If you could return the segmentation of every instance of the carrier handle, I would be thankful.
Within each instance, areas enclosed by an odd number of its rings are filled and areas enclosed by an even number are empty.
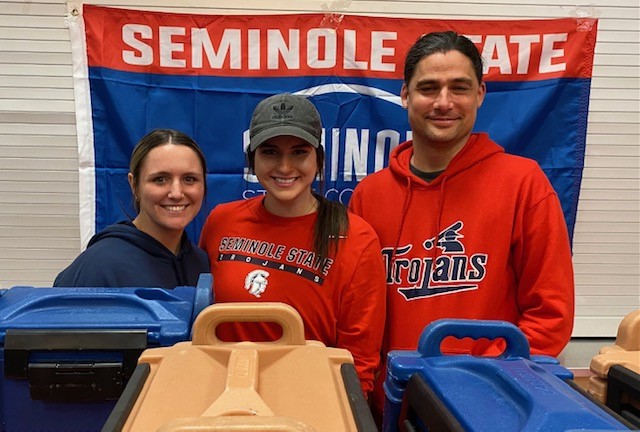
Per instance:
[[[281,338],[271,343],[286,345],[306,345],[303,321],[298,311],[291,306],[283,303],[273,302],[265,302],[261,303],[220,303],[209,306],[200,313],[194,323],[192,345],[222,345],[233,344],[237,342],[223,342],[216,336],[216,327],[220,324],[226,322],[273,322],[279,324],[283,330]]]
[[[490,339],[503,338],[506,342],[506,348],[499,358],[514,357],[530,358],[530,346],[523,332],[515,325],[507,321],[493,320],[451,319],[441,319],[430,323],[423,331],[418,342],[418,352],[424,357],[442,356],[441,343],[445,337],[452,336],[459,338],[469,337],[474,339],[485,338]]]
[[[194,304],[192,316],[190,322],[193,323],[198,315],[208,306],[215,302],[215,296],[213,286],[213,277],[211,273],[200,273],[195,290]]]

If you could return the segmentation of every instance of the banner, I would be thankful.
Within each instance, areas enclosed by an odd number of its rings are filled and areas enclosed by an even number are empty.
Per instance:
[[[248,143],[248,129],[253,108],[265,97],[282,92],[307,95],[319,109],[324,125],[323,144],[326,151],[325,196],[346,203],[358,181],[387,165],[391,150],[412,136],[399,96],[403,78],[404,54],[420,35],[433,31],[454,30],[469,37],[482,52],[488,91],[474,130],[485,131],[508,152],[536,159],[559,194],[569,231],[573,233],[584,160],[588,105],[597,23],[594,19],[491,21],[411,19],[345,15],[308,14],[251,16],[182,14],[127,10],[85,5],[70,24],[72,43],[80,164],[80,222],[83,247],[94,233],[114,222],[135,215],[127,179],[129,157],[136,142],[153,128],[174,128],[189,134],[202,147],[207,159],[209,192],[201,213],[186,230],[194,242],[210,209],[219,203],[256,196],[266,192],[245,169],[244,151]]]

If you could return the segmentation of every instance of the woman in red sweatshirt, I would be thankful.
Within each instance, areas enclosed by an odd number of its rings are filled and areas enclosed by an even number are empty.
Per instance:
[[[378,238],[369,224],[359,217],[348,212],[342,204],[330,201],[312,190],[312,184],[324,171],[324,150],[320,144],[322,129],[319,112],[307,98],[288,94],[280,94],[261,101],[254,111],[250,128],[250,142],[247,152],[249,166],[267,192],[265,196],[218,205],[207,218],[200,237],[200,246],[208,253],[214,278],[216,302],[284,302],[296,308],[303,319],[306,339],[322,341],[327,346],[345,348],[351,352],[365,395],[373,388],[373,373],[379,363],[385,313],[385,276]],[[259,324],[235,323],[224,328],[220,337],[230,340],[273,340],[279,338],[279,329],[269,323]]]

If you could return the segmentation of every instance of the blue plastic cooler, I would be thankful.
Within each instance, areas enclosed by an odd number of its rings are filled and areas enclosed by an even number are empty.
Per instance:
[[[572,374],[552,357],[530,355],[529,345],[523,333],[513,324],[500,321],[454,320],[439,320],[426,327],[420,338],[417,351],[391,351],[387,363],[388,370],[384,388],[386,398],[383,419],[383,432],[399,431],[399,422],[407,422],[413,430],[432,431],[475,431],[510,432],[514,431],[629,430],[620,420],[569,385],[565,380],[572,378]],[[508,346],[500,357],[476,357],[468,355],[443,355],[439,347],[446,336],[495,339],[503,338]]]
[[[50,288],[16,287],[0,290],[0,411],[0,432],[31,431],[98,431],[105,422],[133,371],[140,353],[148,347],[167,346],[190,339],[192,325],[199,312],[212,303],[212,279],[210,274],[202,274],[196,287],[177,287],[173,289],[151,288]]]

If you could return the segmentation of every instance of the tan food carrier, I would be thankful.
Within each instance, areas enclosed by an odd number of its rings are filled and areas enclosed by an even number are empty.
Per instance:
[[[351,354],[345,349],[329,348],[320,342],[305,340],[302,320],[295,308],[279,303],[227,303],[212,305],[203,310],[194,322],[192,342],[179,342],[171,347],[147,349],[139,358],[137,369],[102,431],[164,432],[191,431],[271,431],[278,432],[310,431],[322,432],[377,431],[361,389]],[[216,327],[222,322],[272,322],[282,326],[282,338],[273,342],[223,342],[216,335]]]
[[[598,354],[591,359],[590,368],[594,375],[590,377],[587,392],[600,401],[616,411],[621,402],[628,405],[637,412],[640,412],[640,380],[639,376],[640,372],[640,309],[627,314],[621,322],[618,328],[615,344],[610,346],[605,346],[600,349]],[[629,388],[629,392],[622,401],[617,401],[621,395],[610,394],[609,388],[612,384]],[[611,383],[611,372],[615,372],[615,382]],[[628,381],[618,383],[618,381]]]

